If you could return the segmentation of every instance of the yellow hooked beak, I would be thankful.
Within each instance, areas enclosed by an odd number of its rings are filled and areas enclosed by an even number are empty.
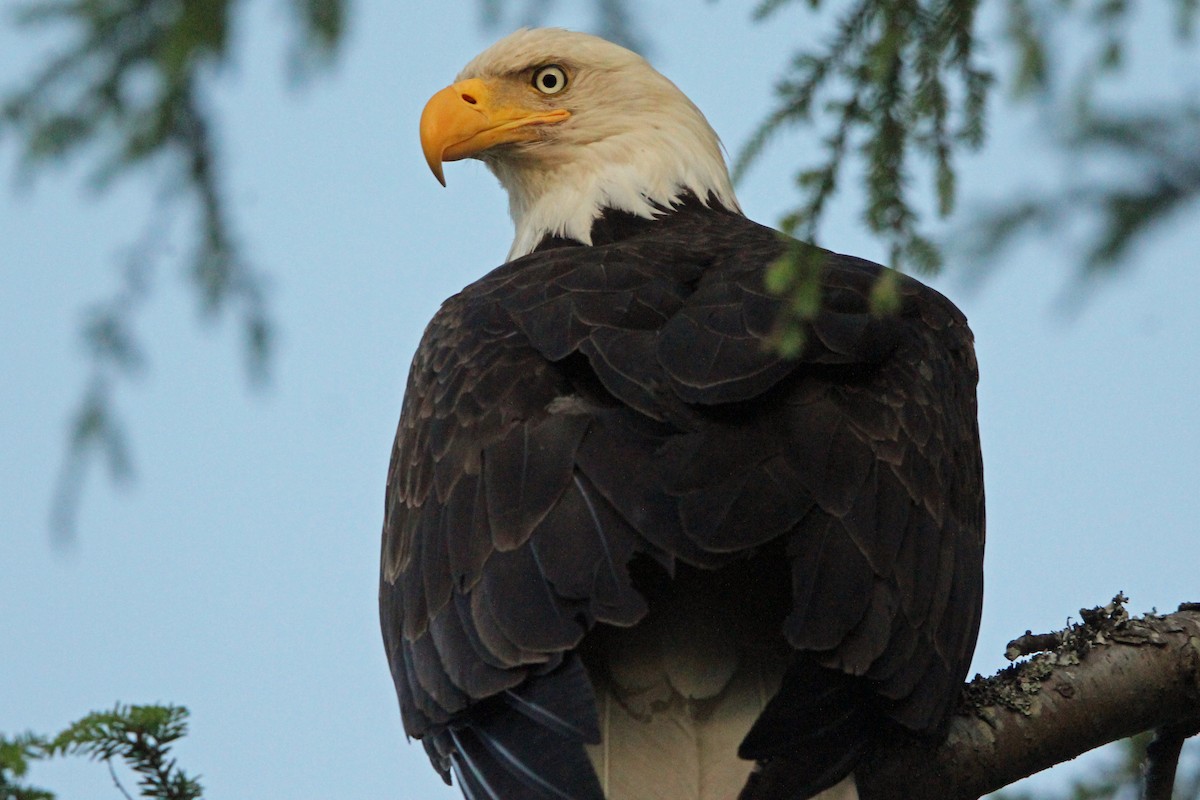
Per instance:
[[[438,92],[428,101],[421,115],[420,134],[423,151],[429,168],[444,187],[443,162],[466,158],[502,143],[529,141],[539,138],[538,126],[560,122],[571,116],[566,109],[533,108],[516,103],[508,104],[498,101],[492,85],[482,79],[468,79],[454,84]]]

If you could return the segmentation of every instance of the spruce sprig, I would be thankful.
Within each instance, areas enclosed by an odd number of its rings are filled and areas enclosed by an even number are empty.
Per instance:
[[[51,792],[20,784],[32,761],[56,757],[80,755],[107,763],[119,790],[128,797],[113,768],[114,762],[122,762],[139,777],[140,796],[160,800],[200,800],[203,790],[197,779],[188,775],[170,754],[172,745],[187,733],[187,708],[170,705],[118,705],[110,711],[94,712],[71,724],[51,739],[27,733],[11,738],[0,736],[0,800],[55,800]]]

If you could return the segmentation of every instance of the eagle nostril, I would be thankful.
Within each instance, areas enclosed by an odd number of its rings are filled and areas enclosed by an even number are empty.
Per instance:
[[[460,97],[467,103],[473,105],[477,104],[477,100],[469,94],[463,93]]]

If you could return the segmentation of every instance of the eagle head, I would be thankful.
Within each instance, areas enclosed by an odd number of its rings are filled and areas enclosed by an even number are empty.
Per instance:
[[[472,157],[483,161],[506,189],[516,233],[509,259],[531,252],[546,235],[565,237],[590,245],[592,223],[609,208],[649,218],[669,209],[686,194],[739,211],[718,137],[701,112],[675,85],[634,52],[594,36],[561,29],[521,29],[498,42],[467,64],[453,84],[433,95],[421,115],[420,130],[423,152],[433,173],[444,186],[443,162]]]

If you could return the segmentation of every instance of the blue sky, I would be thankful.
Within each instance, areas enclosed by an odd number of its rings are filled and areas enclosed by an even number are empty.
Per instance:
[[[417,746],[406,746],[379,639],[375,606],[379,530],[386,465],[411,353],[440,301],[502,261],[512,236],[504,196],[484,168],[473,162],[448,165],[446,190],[427,173],[415,133],[422,104],[501,31],[481,31],[475,4],[358,3],[339,66],[301,91],[290,88],[281,68],[287,47],[280,4],[248,3],[237,65],[219,78],[214,94],[228,193],[248,256],[271,276],[271,304],[281,335],[269,389],[248,390],[233,326],[205,324],[181,279],[188,229],[178,224],[137,327],[150,363],[142,378],[118,391],[137,476],[123,491],[92,479],[83,498],[77,542],[65,550],[51,545],[46,522],[68,419],[84,388],[87,364],[75,333],[86,307],[116,289],[114,263],[142,231],[157,196],[153,178],[126,180],[102,197],[83,189],[87,163],[72,164],[23,189],[14,182],[15,147],[0,140],[0,458],[0,729],[52,731],[88,711],[121,702],[171,701],[192,708],[192,733],[178,751],[182,764],[203,774],[208,797],[451,799]],[[988,497],[987,595],[975,669],[988,673],[1003,665],[1003,643],[1028,629],[1047,630],[1123,589],[1140,611],[1198,599],[1196,518],[1200,515],[1200,369],[1198,228],[1185,220],[1165,227],[1137,251],[1135,269],[1104,284],[1070,320],[1055,311],[1081,245],[1075,229],[1019,246],[983,286],[968,287],[959,257],[937,285],[964,308],[976,333],[981,370],[980,408]],[[735,154],[763,113],[792,41],[818,32],[799,6],[769,26],[752,26],[743,3],[655,2],[638,6],[653,61],[694,99]],[[1075,168],[1046,146],[1040,114],[996,98],[988,149],[961,164],[963,207],[1057,182]],[[770,147],[738,191],[749,216],[776,221],[794,198],[787,170],[818,156],[813,132],[798,129]],[[1195,92],[1195,64],[1167,55],[1165,19],[1149,18],[1137,27],[1131,73],[1117,95],[1140,100],[1180,83]],[[857,192],[836,201],[822,243],[835,249],[879,260],[884,253],[857,221]],[[101,766],[70,763],[38,769],[33,778],[70,798],[117,796]],[[0,74],[13,81],[59,40],[20,33],[0,24]],[[591,23],[583,3],[564,3],[551,21],[575,28]]]

